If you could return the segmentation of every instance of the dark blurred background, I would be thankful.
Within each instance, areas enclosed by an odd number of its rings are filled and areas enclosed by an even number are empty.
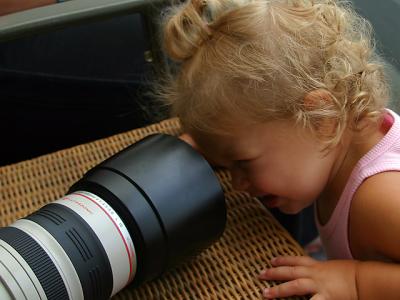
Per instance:
[[[400,0],[387,0],[383,1],[369,0],[352,0],[358,12],[371,22],[375,34],[377,50],[386,61],[387,63],[387,71],[392,89],[391,101],[388,106],[400,114],[400,37],[399,33],[400,29]]]
[[[152,62],[150,38],[157,38],[148,34],[144,17],[138,13],[94,23],[76,26],[6,42],[0,43],[0,127],[2,138],[0,153],[0,166],[34,157],[68,147],[108,136],[152,123],[165,117],[165,113],[149,94],[156,75],[158,66]]]

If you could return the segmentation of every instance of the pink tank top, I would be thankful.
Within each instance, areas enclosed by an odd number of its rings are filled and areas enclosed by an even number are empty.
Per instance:
[[[329,259],[353,259],[349,244],[348,233],[348,224],[350,207],[353,196],[358,188],[364,180],[373,175],[387,171],[400,171],[400,116],[388,109],[382,125],[382,129],[387,131],[386,135],[367,153],[360,159],[354,168],[350,176],[339,200],[329,220],[324,226],[319,223],[316,210],[315,208],[316,221],[320,236],[326,252]]]

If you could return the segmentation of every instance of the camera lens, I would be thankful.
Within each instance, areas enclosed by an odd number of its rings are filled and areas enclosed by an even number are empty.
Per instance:
[[[13,223],[9,227],[0,228],[0,299],[108,299],[129,284],[138,285],[159,276],[169,268],[179,264],[213,243],[223,232],[226,221],[226,208],[222,189],[210,166],[192,147],[175,137],[163,134],[157,134],[148,137],[123,150],[87,172],[82,178],[72,186],[66,196],[47,205],[30,215]]]

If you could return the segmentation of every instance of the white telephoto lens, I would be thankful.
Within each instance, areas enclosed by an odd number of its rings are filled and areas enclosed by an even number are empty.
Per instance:
[[[30,235],[45,251],[56,267],[62,279],[68,294],[69,299],[78,300],[84,299],[82,287],[80,283],[78,275],[75,270],[74,266],[65,251],[53,237],[41,226],[30,220],[22,219],[15,221],[11,226],[19,229]],[[40,299],[46,299],[45,297]]]
[[[0,300],[107,300],[129,285],[134,287],[162,275],[167,270],[194,256],[211,245],[223,232],[226,222],[226,207],[223,190],[212,168],[198,152],[178,138],[163,134],[155,134],[147,137],[128,147],[86,172],[84,176],[70,187],[67,195],[42,207],[38,210],[6,227],[0,228]]]
[[[9,291],[4,284],[0,281],[0,299],[5,300],[13,300],[16,298],[13,298]]]
[[[61,299],[76,300],[92,299],[94,300],[110,298],[131,282],[135,277],[137,269],[137,259],[133,241],[123,221],[109,204],[95,194],[84,191],[76,191],[44,207],[26,218],[18,220],[9,226],[0,230],[0,300],[7,299],[30,300],[57,300]]]
[[[83,191],[79,191],[68,195],[54,202],[60,204],[64,205],[76,212],[86,221],[96,234],[104,248],[107,254],[112,269],[113,277],[113,286],[112,295],[114,295],[132,281],[136,272],[137,263],[134,245],[131,237],[124,223],[118,215],[109,204],[99,197],[91,193]]]
[[[18,252],[2,240],[0,240],[0,279],[1,284],[0,291],[1,299],[41,300],[46,298],[45,294],[40,284],[32,270]]]

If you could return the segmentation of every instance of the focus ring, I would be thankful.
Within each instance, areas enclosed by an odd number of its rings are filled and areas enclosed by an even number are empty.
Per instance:
[[[2,239],[17,251],[30,267],[39,281],[45,293],[48,300],[69,300],[68,294],[61,276],[53,262],[47,254],[37,242],[25,232],[17,228],[11,227],[0,228],[0,239]]]
[[[64,250],[70,259],[79,277],[83,291],[85,300],[96,300],[109,299],[113,286],[113,280],[111,267],[106,253],[100,241],[94,232],[81,216],[69,208],[57,203],[50,203],[25,218],[36,223],[44,228],[47,232],[51,234]]]

